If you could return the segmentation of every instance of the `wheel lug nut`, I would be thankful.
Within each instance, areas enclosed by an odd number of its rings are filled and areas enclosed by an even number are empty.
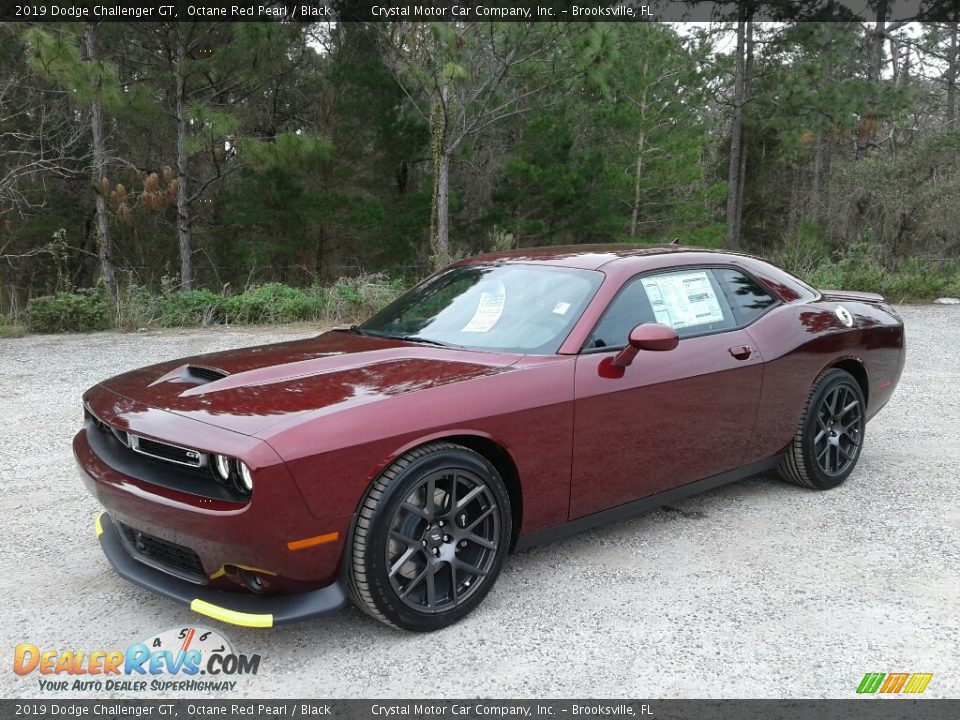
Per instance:
[[[440,554],[440,552],[438,548],[434,548],[433,553],[435,556],[439,556]]]
[[[422,540],[422,545],[425,547],[427,545],[427,541],[426,540]]]
[[[444,535],[444,539],[443,537],[444,542],[449,543],[451,540],[451,536],[447,535]]]
[[[459,546],[461,548],[466,547],[467,543],[465,540],[461,540],[458,544],[458,548]]]
[[[444,522],[445,521],[441,520],[438,523],[439,528],[444,526]]]

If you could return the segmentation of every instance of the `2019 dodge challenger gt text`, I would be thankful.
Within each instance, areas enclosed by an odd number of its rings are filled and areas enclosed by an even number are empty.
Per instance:
[[[306,339],[167,362],[120,375],[84,393],[85,422],[72,444],[84,483],[106,509],[95,520],[101,546],[120,576],[226,623],[264,627],[336,611],[350,599],[382,622],[417,632],[442,628],[472,611],[492,588],[508,552],[775,468],[790,482],[820,490],[838,486],[853,472],[863,447],[866,424],[890,399],[905,363],[904,329],[899,315],[877,294],[816,290],[765,261],[742,255],[673,247],[613,245],[514,251],[462,260],[419,284],[363,324]]]

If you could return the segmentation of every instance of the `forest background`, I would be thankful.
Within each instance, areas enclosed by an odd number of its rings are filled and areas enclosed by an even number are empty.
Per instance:
[[[957,91],[960,61],[957,11],[943,22],[889,22],[885,0],[873,0],[875,21],[754,23],[746,13],[729,22],[686,24],[626,23],[137,23],[9,24],[0,26],[0,334],[238,322],[354,321],[451,259],[494,249],[609,242],[668,243],[723,248],[764,255],[818,287],[872,290],[897,303],[960,294],[960,126]]]

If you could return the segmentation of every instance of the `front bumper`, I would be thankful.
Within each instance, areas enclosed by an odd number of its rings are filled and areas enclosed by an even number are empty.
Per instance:
[[[347,602],[345,582],[342,576],[329,586],[295,595],[260,595],[229,592],[199,586],[150,567],[133,558],[126,549],[116,526],[107,513],[102,513],[96,517],[95,527],[99,542],[106,556],[120,576],[148,590],[189,607],[196,612],[226,623],[243,626],[263,628],[332,614],[342,608]]]
[[[219,452],[244,459],[254,472],[258,488],[248,500],[217,496],[199,474],[181,473],[176,466],[133,453],[111,433],[100,432],[89,418],[74,438],[73,449],[82,482],[112,519],[124,542],[130,541],[126,528],[136,530],[187,552],[190,567],[163,562],[160,569],[217,590],[250,592],[237,568],[253,573],[262,584],[265,595],[298,595],[331,585],[338,581],[354,508],[335,506],[331,499],[320,516],[309,511],[284,462],[266,442],[131,401],[97,386],[84,395],[88,413],[108,425],[204,452]],[[316,481],[330,486],[336,478],[315,476]]]

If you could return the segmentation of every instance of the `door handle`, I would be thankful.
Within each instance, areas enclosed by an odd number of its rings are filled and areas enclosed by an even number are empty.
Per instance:
[[[729,348],[730,355],[739,360],[746,360],[752,355],[752,348],[746,345],[742,345],[740,346],[736,346]]]

